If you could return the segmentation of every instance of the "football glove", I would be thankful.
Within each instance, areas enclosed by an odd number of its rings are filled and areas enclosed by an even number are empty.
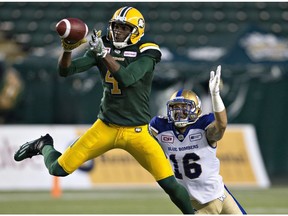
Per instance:
[[[215,95],[219,94],[220,90],[221,71],[221,66],[220,64],[217,68],[216,73],[216,75],[214,71],[211,71],[210,74],[209,87],[211,95]]]
[[[69,43],[67,42],[63,39],[61,39],[61,44],[65,52],[72,52],[72,50],[87,42],[87,40],[88,39],[84,38],[83,39],[75,43]]]
[[[95,28],[93,31],[93,34],[91,36],[91,41],[89,41],[90,49],[91,50],[96,53],[96,55],[102,58],[105,58],[108,52],[105,47],[103,41],[101,37],[101,30],[97,31]]]
[[[221,66],[220,64],[217,68],[216,73],[213,71],[210,72],[210,75],[209,86],[212,102],[213,111],[216,112],[222,112],[225,108],[225,106],[220,96],[220,92],[221,74]]]

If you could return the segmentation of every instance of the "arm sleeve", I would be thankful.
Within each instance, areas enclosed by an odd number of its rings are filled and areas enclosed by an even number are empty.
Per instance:
[[[144,56],[129,64],[126,68],[122,66],[120,68],[116,73],[113,73],[113,77],[116,79],[120,86],[125,87],[127,87],[133,84],[143,77],[147,72],[152,72],[154,68],[155,64],[155,60],[152,58],[148,56]]]
[[[60,75],[65,77],[70,76],[74,74],[79,73],[86,71],[97,64],[97,58],[89,51],[85,53],[85,54],[83,57],[79,57],[73,60],[72,59],[71,65],[67,68],[61,68],[59,64],[58,65],[58,72]]]

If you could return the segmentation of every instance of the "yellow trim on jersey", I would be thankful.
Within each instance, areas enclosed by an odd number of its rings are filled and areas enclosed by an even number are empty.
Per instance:
[[[154,43],[146,43],[142,44],[139,48],[141,53],[149,49],[155,49],[160,51],[160,49],[158,45]]]

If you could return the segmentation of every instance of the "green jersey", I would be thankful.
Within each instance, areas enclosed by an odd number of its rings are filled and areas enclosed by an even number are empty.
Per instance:
[[[113,57],[121,66],[118,72],[112,74],[103,63],[101,58],[97,57],[93,51],[89,50],[83,56],[73,60],[69,68],[65,68],[58,67],[59,73],[63,76],[67,76],[86,71],[92,67],[97,65],[101,76],[103,88],[103,98],[101,99],[100,110],[98,117],[105,122],[125,126],[134,126],[148,124],[151,119],[149,104],[149,100],[155,65],[161,60],[161,52],[157,44],[150,42],[138,42],[137,44],[126,47],[122,49],[117,49],[103,36],[102,38],[105,46]]]

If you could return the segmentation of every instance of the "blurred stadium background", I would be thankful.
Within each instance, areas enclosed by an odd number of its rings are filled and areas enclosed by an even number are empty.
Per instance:
[[[286,188],[288,176],[288,138],[286,132],[288,118],[286,113],[288,90],[287,74],[288,52],[288,2],[131,2],[127,3],[140,10],[146,19],[145,37],[153,40],[161,46],[163,54],[163,61],[157,65],[153,87],[151,105],[152,115],[165,114],[165,101],[174,90],[183,87],[191,88],[201,96],[206,109],[210,103],[206,101],[209,71],[216,68],[218,64],[222,65],[223,90],[222,95],[227,108],[230,124],[251,124],[255,127],[260,150],[265,166],[273,187],[281,187],[282,189],[266,193],[267,197],[279,197],[282,201],[274,201],[275,208],[267,212],[258,209],[269,206],[265,201],[262,207],[256,206],[252,212],[257,213],[288,213],[287,208],[275,205],[287,200],[287,196],[283,197],[279,194],[288,194],[282,188]],[[127,4],[120,2],[0,2],[0,94],[4,99],[0,100],[0,125],[11,125],[92,124],[96,118],[102,91],[96,69],[92,69],[85,73],[67,78],[60,78],[55,70],[61,50],[60,40],[55,30],[55,24],[61,19],[67,17],[76,17],[85,21],[90,29],[96,28],[105,31],[109,20],[116,9]],[[243,188],[236,192],[247,206],[252,205],[250,201],[257,202],[258,197],[267,198],[261,192],[256,198]],[[2,198],[0,213],[25,213],[24,210],[14,211],[4,210],[4,206],[13,208],[14,204],[7,205],[9,199]],[[15,87],[10,96],[4,95],[10,85]],[[81,56],[87,47],[82,47],[75,55]],[[145,209],[135,211],[122,213],[148,213]],[[7,193],[0,191],[0,197],[8,197]],[[171,205],[171,213],[179,213]],[[163,213],[156,210],[151,209],[151,213]],[[256,199],[247,200],[247,195]],[[147,195],[149,200],[154,195]],[[92,211],[89,213],[102,213]],[[35,212],[42,213],[41,210]]]

